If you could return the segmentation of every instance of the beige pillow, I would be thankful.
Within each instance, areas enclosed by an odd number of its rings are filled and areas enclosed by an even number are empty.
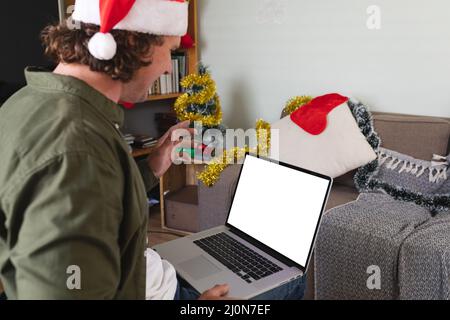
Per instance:
[[[313,135],[305,131],[291,120],[289,116],[285,117],[272,125],[272,129],[278,129],[278,138],[273,134],[270,153],[271,158],[335,178],[366,164],[376,159],[376,154],[360,130],[347,104],[343,103],[330,112],[327,118],[328,122],[327,127],[320,135]]]

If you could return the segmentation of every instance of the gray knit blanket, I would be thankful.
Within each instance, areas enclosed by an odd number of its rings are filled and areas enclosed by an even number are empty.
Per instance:
[[[410,203],[398,201],[385,194],[373,193],[363,193],[356,201],[333,209],[324,215],[316,243],[315,256],[316,299],[450,299],[450,212],[433,217],[426,208]]]

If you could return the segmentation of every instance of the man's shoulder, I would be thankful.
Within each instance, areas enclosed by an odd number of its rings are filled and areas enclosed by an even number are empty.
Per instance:
[[[71,95],[55,92],[45,92],[37,90],[27,86],[18,92],[5,103],[1,110],[0,122],[0,126],[2,133],[0,140],[2,147],[10,148],[15,148],[17,152],[24,155],[34,150],[39,150],[40,154],[51,150],[60,152],[77,150],[84,147],[83,139],[86,134],[83,123],[86,114],[82,111],[89,109],[83,104],[87,104],[81,98]]]
[[[29,87],[25,87],[8,100],[0,110],[0,147],[2,151],[0,158],[3,163],[10,162],[9,167],[23,172],[58,155],[78,153],[89,154],[106,162],[112,163],[120,150],[120,146],[118,142],[120,135],[109,121],[96,114],[92,107],[80,97],[68,94],[53,92],[46,93]]]

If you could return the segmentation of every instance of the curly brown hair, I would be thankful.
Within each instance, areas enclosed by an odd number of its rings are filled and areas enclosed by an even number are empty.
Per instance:
[[[47,26],[41,33],[41,40],[45,48],[45,54],[57,63],[77,63],[89,66],[91,71],[102,72],[108,75],[114,80],[119,80],[123,82],[129,82],[137,70],[144,66],[151,65],[152,51],[153,46],[161,46],[164,41],[163,37],[159,36],[136,32],[120,30],[112,30],[111,32],[117,44],[117,52],[112,60],[99,60],[93,57],[89,52],[87,45],[92,36],[99,31],[99,26],[91,24],[80,23],[80,28],[70,28],[65,23]]]

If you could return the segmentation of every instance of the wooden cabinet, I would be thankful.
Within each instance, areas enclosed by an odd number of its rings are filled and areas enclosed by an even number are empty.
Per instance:
[[[205,168],[205,164],[183,164],[181,165],[172,165],[165,175],[160,178],[160,202],[161,224],[161,228],[182,235],[186,235],[191,233],[197,231],[195,228],[199,221],[194,221],[198,216],[198,184],[200,183],[197,178],[197,174]],[[186,208],[186,212],[177,212],[182,215],[193,214],[190,221],[184,227],[176,227],[169,225],[173,222],[178,219],[184,220],[187,218],[182,216],[177,218],[168,216],[176,213],[170,211],[168,214],[166,202],[171,201],[172,206],[175,201],[178,202],[180,209]],[[176,200],[172,197],[175,195],[179,197]],[[196,193],[193,197],[192,193]],[[191,213],[193,209],[195,212]]]

